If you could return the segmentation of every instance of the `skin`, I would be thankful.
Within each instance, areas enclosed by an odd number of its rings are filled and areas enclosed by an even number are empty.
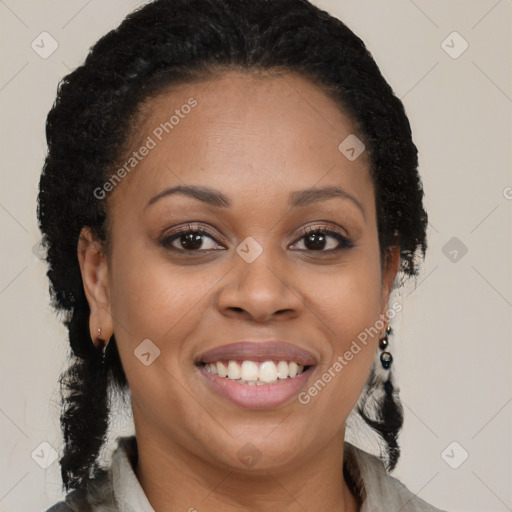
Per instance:
[[[114,189],[109,204],[111,244],[108,251],[84,227],[77,250],[90,311],[91,338],[96,345],[115,334],[130,389],[139,453],[136,475],[156,512],[196,510],[205,511],[356,511],[361,507],[344,481],[342,472],[345,423],[367,380],[383,328],[308,405],[301,404],[295,399],[272,410],[242,409],[208,389],[194,364],[194,357],[206,350],[238,340],[284,339],[308,350],[320,361],[308,385],[316,381],[368,326],[372,326],[388,309],[388,300],[399,262],[398,247],[391,249],[381,269],[374,193],[366,152],[351,162],[338,149],[339,143],[356,130],[352,121],[318,86],[294,74],[275,76],[229,72],[208,81],[175,87],[147,101],[130,150],[137,150],[157,126],[192,96],[199,103]],[[231,200],[231,207],[212,206],[185,195],[173,194],[146,206],[148,201],[164,189],[179,185],[199,185],[219,190]],[[173,241],[176,252],[157,243],[175,227],[186,227],[188,223],[211,230],[216,240],[205,235],[200,250],[185,252],[179,238]],[[338,185],[361,204],[337,196],[292,209],[287,203],[290,191]],[[327,227],[353,240],[354,247],[328,253],[340,243],[329,235],[324,248],[318,245],[308,250],[302,229],[307,226]],[[160,356],[146,367],[133,353],[144,339],[149,339],[161,350]],[[235,250],[250,235],[264,250],[254,262],[246,263]],[[245,467],[236,454],[249,441],[262,456],[252,468]]]

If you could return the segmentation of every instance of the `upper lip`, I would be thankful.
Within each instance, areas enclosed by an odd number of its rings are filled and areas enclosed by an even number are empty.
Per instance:
[[[209,363],[224,360],[249,360],[257,362],[272,361],[293,361],[306,366],[311,366],[316,364],[316,358],[309,352],[291,343],[279,340],[269,340],[267,341],[240,341],[216,347],[200,354],[195,361],[197,363]]]

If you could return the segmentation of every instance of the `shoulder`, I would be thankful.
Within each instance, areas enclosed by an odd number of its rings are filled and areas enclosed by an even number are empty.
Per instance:
[[[139,489],[139,494],[143,494],[133,473],[132,466],[137,457],[137,448],[136,439],[134,435],[117,438],[117,446],[112,455],[110,467],[96,469],[92,478],[83,486],[68,493],[65,498],[52,506],[45,512],[120,512],[125,509],[123,501],[127,495],[138,497],[137,488]],[[148,504],[145,509],[151,510]]]
[[[46,512],[73,512],[73,509],[69,507],[69,505],[64,501],[60,501],[47,510]]]
[[[74,490],[68,493],[63,501],[60,501],[49,508],[46,512],[120,512],[115,502],[110,471],[102,469],[98,471],[93,479],[82,488]]]
[[[345,443],[344,457],[346,458],[346,470],[355,487],[355,492],[362,501],[361,512],[373,512],[381,510],[384,504],[388,510],[400,508],[409,512],[446,512],[431,505],[413,493],[396,478],[390,475],[386,470],[381,460],[377,457],[360,449],[349,443]]]

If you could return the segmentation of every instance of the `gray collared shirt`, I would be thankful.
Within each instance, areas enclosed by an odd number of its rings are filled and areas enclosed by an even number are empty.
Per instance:
[[[108,471],[103,471],[91,481],[86,489],[70,492],[65,499],[52,507],[46,512],[155,512],[148,500],[137,478],[133,469],[137,454],[136,436],[118,437],[118,445],[113,454],[111,466]],[[348,483],[354,493],[362,503],[360,512],[444,512],[430,505],[407,489],[404,485],[395,478],[388,474],[381,460],[345,441],[344,452],[344,472],[348,478]]]

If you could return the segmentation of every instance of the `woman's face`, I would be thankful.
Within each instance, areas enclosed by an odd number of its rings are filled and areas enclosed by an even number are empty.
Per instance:
[[[372,336],[349,361],[344,356],[362,331],[375,325],[387,308],[387,300],[398,262],[397,253],[381,273],[374,191],[370,177],[368,154],[339,150],[339,144],[356,131],[352,122],[319,88],[298,76],[261,77],[231,72],[211,81],[180,86],[147,102],[143,121],[126,159],[125,176],[115,188],[110,202],[111,252],[100,276],[106,294],[100,309],[109,313],[131,392],[137,436],[170,453],[229,468],[283,469],[320,454],[342,449],[345,421],[363,389],[376,351],[379,335]],[[301,363],[311,367],[298,376],[259,386],[235,382],[238,370],[249,380],[271,381],[294,368],[278,361]],[[327,373],[329,382],[311,394],[307,391]],[[219,360],[227,367],[228,377],[215,376]],[[189,187],[190,193],[170,192],[176,187]],[[207,231],[195,236],[189,229]],[[303,230],[319,230],[315,236]],[[101,328],[109,329],[108,319]]]

